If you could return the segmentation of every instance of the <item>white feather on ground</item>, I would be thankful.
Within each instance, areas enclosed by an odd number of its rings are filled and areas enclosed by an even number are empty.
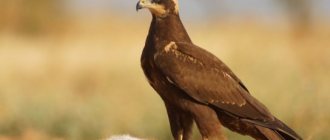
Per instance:
[[[137,138],[133,137],[132,137],[129,135],[122,135],[118,136],[113,136],[107,139],[108,140],[144,140],[142,139]]]

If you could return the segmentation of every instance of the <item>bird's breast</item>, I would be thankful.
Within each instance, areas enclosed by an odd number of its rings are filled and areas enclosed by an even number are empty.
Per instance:
[[[142,57],[141,60],[141,64],[145,75],[148,80],[149,83],[153,88],[162,98],[163,99],[168,101],[175,102],[175,100],[180,99],[180,97],[174,97],[182,94],[182,91],[175,86],[174,86],[173,82],[170,78],[165,76],[161,71],[161,70],[157,68],[153,60],[154,59],[148,59],[148,57]]]
[[[148,80],[149,84],[156,89],[161,88],[161,86],[166,86],[166,81],[165,81],[161,72],[156,66],[153,60],[148,57],[142,57],[141,62],[142,67],[145,75]]]

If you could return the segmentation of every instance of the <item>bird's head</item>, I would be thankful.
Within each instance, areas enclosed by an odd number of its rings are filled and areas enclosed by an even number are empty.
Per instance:
[[[178,0],[139,0],[136,6],[136,9],[137,11],[144,8],[148,8],[151,13],[157,17],[165,17],[171,14],[176,15],[178,15]]]

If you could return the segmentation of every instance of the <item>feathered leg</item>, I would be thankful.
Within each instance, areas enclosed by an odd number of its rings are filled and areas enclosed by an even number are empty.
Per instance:
[[[222,126],[219,120],[215,111],[207,106],[198,104],[195,104],[194,108],[192,110],[194,119],[198,127],[203,138],[201,139],[206,140],[225,140],[227,139],[223,133],[222,130]]]
[[[164,103],[166,104],[167,113],[169,118],[172,134],[175,140],[189,140],[191,136],[192,130],[193,120],[192,116],[188,113],[181,110],[178,110],[178,108],[174,108],[172,105]]]

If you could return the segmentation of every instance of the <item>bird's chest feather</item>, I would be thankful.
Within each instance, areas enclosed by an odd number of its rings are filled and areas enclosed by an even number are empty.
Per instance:
[[[147,58],[149,57],[142,57],[141,62],[142,67],[145,75],[147,78],[150,85],[160,94],[162,94],[165,90],[163,89],[167,89],[167,92],[171,87],[171,86],[169,82],[167,81],[166,77],[162,74],[161,70],[158,69],[155,64],[153,60],[149,59]]]
[[[160,43],[158,40],[160,39],[158,37],[154,37],[152,42],[151,40],[150,43],[144,48],[143,53],[141,57],[141,65],[143,69],[144,73],[148,80],[148,81],[153,88],[159,93],[161,89],[166,88],[170,88],[170,84],[168,80],[164,75],[160,69],[158,68],[157,67],[154,60],[154,56],[156,53],[158,49],[154,46],[163,46],[164,43]]]
[[[144,57],[142,56],[141,60],[141,64],[145,75],[147,78],[149,83],[153,88],[161,97],[164,101],[175,105],[184,109],[186,105],[185,105],[187,101],[188,101],[186,96],[185,98],[185,93],[180,89],[175,86],[171,80],[164,75],[163,74],[160,69],[158,69],[153,60],[154,59],[148,59],[148,57]]]

